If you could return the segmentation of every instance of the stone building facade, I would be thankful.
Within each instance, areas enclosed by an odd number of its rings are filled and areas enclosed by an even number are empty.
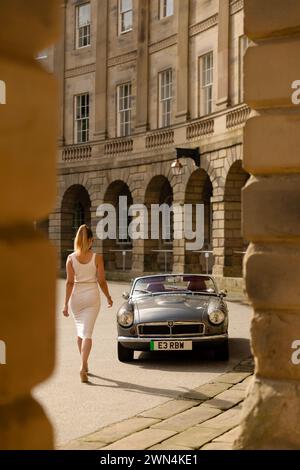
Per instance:
[[[75,230],[82,222],[90,224],[94,230],[100,218],[96,216],[97,207],[104,202],[117,205],[119,195],[127,196],[128,202],[149,205],[155,203],[203,203],[205,207],[205,242],[201,253],[186,251],[184,240],[96,240],[97,249],[104,254],[108,276],[128,277],[145,272],[159,272],[165,269],[176,272],[212,272],[222,280],[222,285],[239,288],[242,284],[242,267],[243,255],[247,246],[241,235],[241,190],[249,176],[242,168],[243,148],[243,128],[250,111],[243,101],[243,58],[247,43],[243,27],[243,0],[70,0],[64,2],[64,40],[57,45],[54,55],[54,68],[58,77],[61,96],[59,137],[58,192],[56,207],[48,221],[50,238],[58,248],[60,268],[63,272],[66,257],[72,249]],[[183,159],[183,173],[178,175],[173,174],[171,167],[176,147],[201,149],[201,165],[198,169],[190,159]]]

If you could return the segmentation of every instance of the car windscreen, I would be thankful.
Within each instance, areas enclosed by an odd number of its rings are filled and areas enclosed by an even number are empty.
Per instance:
[[[163,293],[192,293],[199,293],[216,294],[216,288],[213,280],[210,276],[184,275],[169,275],[167,276],[151,276],[139,279],[135,282],[132,294],[133,296]]]

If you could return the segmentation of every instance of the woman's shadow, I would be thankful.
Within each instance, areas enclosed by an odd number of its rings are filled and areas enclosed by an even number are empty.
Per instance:
[[[201,356],[198,352],[174,355],[174,353],[167,353],[163,355],[154,352],[150,353],[142,353],[134,363],[130,364],[132,375],[138,374],[140,368],[150,370],[177,372],[193,373],[197,372],[201,373],[222,373],[230,370],[241,361],[250,357],[250,343],[248,339],[242,338],[232,338],[230,341],[230,357],[229,361],[222,361],[216,360],[211,352],[203,350]],[[174,398],[182,394],[177,390],[146,386],[131,382],[108,378],[97,374],[88,373],[90,379],[98,379],[107,383],[98,383],[90,380],[87,385],[105,388],[118,389],[135,393],[139,393]],[[181,387],[183,395],[192,389],[188,387]]]

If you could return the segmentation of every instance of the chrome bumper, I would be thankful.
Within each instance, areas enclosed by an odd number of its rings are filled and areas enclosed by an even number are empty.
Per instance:
[[[118,336],[118,342],[132,347],[134,345],[142,345],[146,346],[152,341],[191,341],[197,343],[209,342],[211,341],[213,342],[224,341],[228,339],[228,334],[220,334],[218,335],[199,336],[191,337],[192,336],[184,337],[136,337]]]

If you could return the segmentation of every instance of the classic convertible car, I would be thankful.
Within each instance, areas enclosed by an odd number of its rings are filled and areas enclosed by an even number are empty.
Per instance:
[[[173,351],[196,350],[202,342],[213,348],[215,358],[228,361],[229,352],[228,345],[228,310],[224,299],[226,292],[219,292],[213,278],[207,275],[185,275],[167,274],[165,275],[145,276],[134,279],[130,293],[124,293],[123,296],[126,300],[117,313],[118,343],[118,357],[121,362],[131,362],[134,358],[134,351]]]

